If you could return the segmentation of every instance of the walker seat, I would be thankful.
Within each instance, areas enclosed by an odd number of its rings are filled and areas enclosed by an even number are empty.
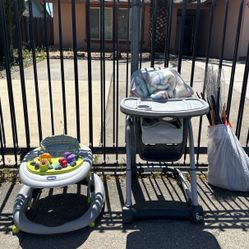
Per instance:
[[[126,193],[127,197],[126,202],[123,208],[123,222],[130,222],[134,219],[165,217],[191,218],[197,222],[203,220],[203,211],[198,202],[197,194],[196,171],[194,159],[194,146],[191,122],[191,118],[195,116],[201,116],[208,112],[209,106],[204,100],[190,97],[193,93],[192,89],[185,83],[177,72],[173,69],[141,69],[132,74],[131,91],[131,96],[122,100],[120,107],[121,111],[127,115],[126,122],[126,150],[127,158],[126,181]],[[187,143],[187,138],[189,136],[191,189],[190,190],[180,170],[172,167],[166,167],[168,171],[172,172],[180,185],[188,204],[188,209],[177,208],[173,210],[164,209],[160,211],[147,210],[137,210],[132,204],[132,198],[131,179],[132,175],[136,170],[136,153],[144,160],[160,162],[160,161],[173,162],[181,158]]]
[[[39,234],[50,234],[70,232],[84,227],[93,224],[96,219],[99,215],[104,205],[105,197],[103,183],[99,177],[91,172],[92,160],[92,154],[90,149],[86,146],[80,145],[76,139],[69,136],[62,135],[49,137],[43,140],[40,147],[28,153],[23,160],[20,166],[20,178],[23,184],[23,185],[15,201],[13,215],[14,223],[13,232],[20,230],[30,233]],[[26,214],[28,207],[28,203],[32,201],[35,197],[33,191],[35,189],[62,187],[80,182],[83,178],[87,180],[87,196],[90,202],[90,206],[86,213],[74,220],[59,226],[53,227],[48,227],[41,224],[34,223],[27,219]]]

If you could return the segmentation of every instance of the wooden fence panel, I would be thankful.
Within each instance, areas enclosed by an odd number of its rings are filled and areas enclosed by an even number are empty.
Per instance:
[[[32,22],[33,28],[33,32],[34,42],[36,47],[45,47],[46,45],[45,36],[44,29],[45,31],[44,24],[44,20],[45,19],[36,17],[37,18],[33,18]],[[29,25],[29,17],[23,16],[21,19],[21,24],[22,38],[23,44],[28,46],[30,40]],[[52,18],[48,18],[46,19],[47,33],[48,41],[48,45],[53,45],[54,41],[53,28],[53,20]]]

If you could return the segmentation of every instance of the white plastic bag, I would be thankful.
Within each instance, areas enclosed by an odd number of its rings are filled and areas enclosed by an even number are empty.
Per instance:
[[[210,127],[208,131],[208,161],[209,165],[208,176],[208,182],[213,185],[219,187],[229,190],[236,191],[249,191],[249,158],[238,140],[236,136],[229,126],[222,124],[220,125],[215,125]]]

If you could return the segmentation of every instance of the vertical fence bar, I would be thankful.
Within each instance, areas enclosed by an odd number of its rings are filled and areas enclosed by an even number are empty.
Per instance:
[[[224,17],[223,30],[221,49],[221,51],[219,63],[219,76],[218,76],[220,79],[221,74],[223,59],[224,53],[225,41],[227,26],[227,18],[228,14],[229,0],[226,0],[225,11]]]
[[[16,120],[15,111],[14,98],[12,86],[11,72],[10,63],[10,57],[9,50],[10,52],[9,42],[7,34],[7,27],[6,22],[5,7],[2,0],[1,2],[0,0],[0,18],[2,26],[0,30],[1,32],[2,30],[3,38],[4,51],[5,61],[5,66],[7,81],[8,96],[9,100],[9,105],[11,120],[12,137],[13,141],[14,153],[15,164],[17,167],[17,154],[18,142],[17,131]]]
[[[72,27],[73,45],[74,63],[74,69],[75,87],[75,97],[76,115],[76,124],[77,134],[77,138],[80,142],[80,117],[79,100],[79,88],[78,75],[78,71],[77,52],[77,42],[76,23],[76,9],[75,7],[76,3],[75,1],[77,0],[72,0]]]
[[[12,3],[14,3],[15,25],[15,29],[17,37],[18,56],[18,60],[20,72],[21,87],[22,95],[22,100],[24,116],[25,130],[26,140],[26,142],[27,152],[30,147],[30,140],[29,121],[28,112],[27,101],[25,84],[24,69],[23,63],[22,44],[22,39],[20,23],[20,18],[19,13],[17,0],[16,0]]]
[[[61,8],[61,0],[58,0],[58,20],[59,38],[59,42],[60,58],[61,74],[61,78],[62,96],[63,111],[64,129],[64,133],[67,134],[67,116],[66,99],[65,80],[64,70],[64,66],[63,47],[63,42],[62,31],[62,27]]]
[[[116,89],[116,67],[115,60],[116,56],[115,35],[116,35],[115,32],[115,8],[116,4],[115,1],[117,0],[113,0],[113,6],[114,4],[113,13],[113,35],[112,40],[113,44],[112,49],[113,49],[112,54],[113,58],[113,62],[112,66],[113,70],[112,80],[113,86],[113,121],[113,142],[113,147],[115,147],[115,143],[116,139],[115,136],[116,128],[115,130],[116,125],[115,120],[116,122],[116,104],[115,106],[116,100],[115,102],[116,95],[115,97]]]
[[[100,26],[100,31],[99,29],[100,35],[100,102],[101,120],[101,132],[100,139],[102,150],[104,150],[103,142],[104,138],[103,129],[104,118],[103,117],[103,75],[102,71],[103,69],[102,65],[103,61],[103,35],[104,37],[103,30],[104,15],[103,6],[103,0],[100,0],[100,10],[99,14],[100,22],[99,20]],[[103,153],[105,152],[103,151],[102,151]]]
[[[0,138],[1,154],[2,158],[3,166],[5,166],[5,160],[4,149],[3,151],[4,147],[6,147],[5,142],[5,138],[4,129],[3,120],[2,113],[1,98],[0,100]]]
[[[31,0],[28,0],[29,10],[29,31],[30,41],[30,45],[32,52],[33,71],[34,75],[35,92],[37,111],[38,126],[39,138],[40,142],[42,139],[42,131],[41,118],[40,103],[39,90],[37,73],[36,56],[35,48],[35,44],[33,34],[33,22],[32,24],[33,19],[32,4],[33,4]]]
[[[181,30],[180,30],[181,32],[179,42],[179,47],[178,54],[179,52],[178,61],[178,72],[181,73],[182,61],[183,48],[184,34],[184,26],[186,17],[186,13],[187,1],[185,0],[183,0],[182,4],[181,19]]]
[[[208,70],[209,58],[210,54],[211,42],[213,27],[214,12],[216,4],[216,0],[212,0],[211,11],[210,16],[210,20],[208,38],[208,43],[206,56],[205,65],[204,79],[203,90],[202,92],[204,93],[205,92],[206,84],[206,79]],[[197,151],[196,162],[197,160],[197,165],[199,164],[200,148],[201,139],[201,135],[202,123],[203,117],[201,116],[200,118],[198,134]]]
[[[211,42],[213,27],[214,11],[216,4],[216,0],[212,0],[211,10],[210,17],[210,21],[208,37],[208,43],[206,56],[205,65],[205,73],[204,78],[203,93],[205,92],[206,84],[205,86],[208,69],[209,59],[210,54]]]
[[[3,141],[4,147],[6,147],[6,139],[4,126],[3,121],[3,112],[1,100],[0,98],[0,122],[1,120],[0,127],[1,131],[2,129],[3,139],[2,137]]]
[[[248,45],[246,61],[244,72],[243,81],[241,91],[240,103],[239,108],[237,119],[236,131],[236,135],[238,138],[239,140],[240,136],[242,123],[244,108],[246,96],[247,86],[248,81],[249,65],[249,42]]]
[[[103,1],[103,32],[102,49],[103,47],[102,54],[103,54],[102,73],[103,85],[102,83],[103,91],[103,139],[103,148],[104,146],[103,154],[104,164],[106,161],[106,110],[105,101],[106,97],[105,92],[106,87],[105,84],[105,71],[106,73],[105,66],[105,1]]]
[[[131,74],[138,69],[139,63],[139,53],[140,27],[140,15],[141,1],[139,0],[132,0],[131,20]]]
[[[104,0],[101,0],[100,15],[100,41],[101,39],[100,48],[100,66],[101,82],[100,80],[101,86],[101,134],[101,141],[103,150],[103,154],[104,164],[106,160],[106,122],[105,103],[105,9]]]
[[[44,22],[44,42],[46,50],[46,57],[47,67],[48,81],[49,97],[50,111],[51,123],[51,127],[52,135],[54,135],[54,124],[53,107],[53,99],[52,92],[51,75],[50,68],[49,51],[48,37],[47,22],[47,15],[46,4],[46,0],[43,0],[43,4]]]
[[[168,8],[167,6],[168,12],[166,27],[166,35],[165,50],[165,54],[164,67],[168,67],[169,66],[170,46],[171,34],[172,18],[173,1],[174,0],[169,0],[168,3]]]
[[[4,146],[5,148],[6,146],[6,141],[5,130],[3,120],[4,120],[3,118],[3,114],[1,100],[0,98],[0,128],[2,132],[2,138]]]
[[[249,127],[248,129],[246,143],[246,148],[248,148],[249,140]],[[247,150],[247,154],[249,155],[249,150]]]
[[[194,75],[195,69],[196,53],[197,49],[198,35],[199,28],[200,16],[200,0],[197,0],[196,6],[196,10],[195,23],[194,28],[193,45],[192,62],[191,68],[190,85],[192,88],[193,86]],[[186,162],[187,152],[186,154],[186,149],[185,147],[184,156],[184,166]]]
[[[127,33],[126,50],[126,89],[125,96],[127,97],[128,95],[129,81],[128,82],[129,76],[129,58],[130,42],[130,4],[131,6],[130,0],[128,0],[128,12],[127,29]],[[141,61],[140,63],[140,68],[141,66]]]
[[[103,69],[102,65],[103,61],[103,24],[104,17],[103,4],[103,0],[100,0],[99,19],[99,25],[100,51],[100,102],[101,120],[100,127],[101,125],[100,131],[101,129],[100,141],[102,149],[102,153],[104,153],[104,149],[103,142],[104,138],[103,129],[104,118],[103,117],[103,75],[102,71]]]
[[[234,50],[232,67],[231,72],[229,87],[228,93],[227,104],[227,108],[226,112],[228,117],[229,118],[231,106],[233,89],[235,72],[236,68],[237,59],[238,55],[238,49],[240,36],[241,26],[242,21],[243,13],[244,0],[241,0],[240,2],[240,6],[238,18],[237,27]]]
[[[4,147],[3,145],[2,132],[0,128],[0,142],[1,156],[2,160],[0,162],[2,161],[3,166],[5,166],[5,160],[4,149],[3,151]]]
[[[119,47],[119,18],[118,20],[119,14],[119,0],[117,0],[115,6],[115,35],[116,53],[116,111],[117,109],[116,118],[116,161],[118,164],[118,156],[119,132],[119,58],[120,54]]]
[[[90,24],[91,26],[90,19],[90,0],[87,0],[86,3],[86,29],[87,47],[87,51],[88,69],[88,97],[89,101],[88,103],[89,121],[89,145],[91,149],[93,145],[93,120],[92,101],[92,70],[91,51],[91,35]]]
[[[152,26],[151,43],[151,62],[150,66],[153,67],[154,67],[155,57],[155,52],[156,46],[155,48],[156,34],[157,17],[157,0],[154,0],[152,3]]]
[[[142,5],[141,8],[142,13],[141,18],[141,30],[140,45],[140,58],[139,65],[140,69],[142,67],[143,53],[143,49],[144,33],[144,25],[145,13],[145,9],[144,0],[142,0],[141,5]]]
[[[194,76],[195,68],[196,55],[198,42],[198,35],[200,19],[200,0],[197,0],[196,10],[195,23],[195,27],[194,25],[195,30],[194,30],[193,47],[192,62],[191,73],[190,82],[190,86],[193,87]]]

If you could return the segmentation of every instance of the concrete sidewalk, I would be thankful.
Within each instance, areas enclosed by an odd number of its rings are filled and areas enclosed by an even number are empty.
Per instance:
[[[130,225],[122,225],[122,219],[121,208],[124,202],[125,178],[121,176],[103,177],[106,194],[106,203],[104,213],[94,229],[86,228],[66,234],[46,236],[27,234],[22,232],[15,236],[11,234],[12,216],[12,208],[16,194],[20,188],[20,184],[3,183],[0,189],[0,234],[1,248],[49,249],[60,248],[82,248],[90,249],[94,248],[127,249],[157,249],[162,248],[173,249],[178,248],[183,249],[188,248],[217,249],[221,248],[228,249],[233,248],[247,249],[249,242],[248,230],[249,226],[249,193],[238,193],[212,188],[206,182],[203,176],[198,179],[199,200],[205,211],[205,223],[199,225],[183,220],[159,220],[137,221]],[[65,189],[44,190],[40,199],[32,208],[29,214],[32,220],[47,225],[57,225],[70,220],[79,215],[83,212],[86,199],[79,195],[85,192],[84,186],[73,185]],[[152,175],[148,177],[144,177],[134,181],[134,200],[143,206],[161,207],[172,201],[178,202],[184,199],[175,181],[165,176]]]

